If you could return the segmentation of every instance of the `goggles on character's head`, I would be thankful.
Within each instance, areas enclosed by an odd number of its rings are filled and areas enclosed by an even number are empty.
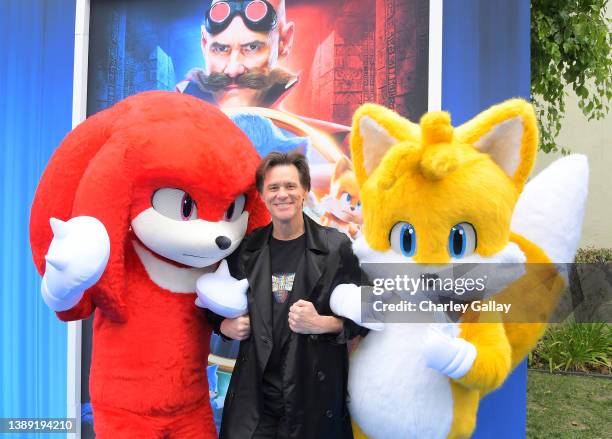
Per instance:
[[[236,15],[240,14],[247,28],[255,32],[267,32],[274,28],[277,24],[277,15],[275,10],[271,4],[266,0],[227,0],[212,4],[205,14],[204,26],[209,34],[214,35],[219,33],[226,29]]]

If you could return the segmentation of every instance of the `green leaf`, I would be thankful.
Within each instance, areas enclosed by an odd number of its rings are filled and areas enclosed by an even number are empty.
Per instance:
[[[579,107],[588,119],[603,117],[609,110],[609,103],[612,98],[612,35],[610,31],[611,20],[607,19],[605,11],[608,0],[577,1],[573,0],[539,0],[531,2],[532,29],[531,33],[532,95],[539,97],[535,104],[541,131],[541,149],[545,151],[558,151],[555,140],[559,132],[565,112],[564,101],[567,87],[571,85],[579,99]]]
[[[588,92],[587,88],[583,85],[578,85],[575,89],[576,94],[580,97],[583,98],[587,98],[588,96]]]

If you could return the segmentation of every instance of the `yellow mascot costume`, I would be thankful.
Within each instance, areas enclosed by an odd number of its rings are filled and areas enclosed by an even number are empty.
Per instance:
[[[522,271],[486,300],[513,304],[511,315],[490,306],[486,311],[467,310],[457,322],[438,323],[431,312],[423,311],[412,317],[415,322],[375,324],[351,355],[349,378],[350,409],[356,437],[385,438],[469,438],[474,431],[480,398],[501,385],[517,364],[522,361],[541,336],[566,280],[554,264],[572,262],[579,240],[588,183],[588,165],[584,155],[565,156],[527,183],[536,156],[538,137],[536,120],[531,104],[515,98],[491,108],[460,127],[453,128],[448,112],[431,112],[423,116],[418,126],[387,109],[370,103],[361,107],[354,116],[351,141],[353,163],[360,189],[363,212],[363,234],[354,244],[354,250],[361,263],[380,263],[363,265],[370,278],[380,277],[386,263],[411,263],[418,268],[463,263],[494,263],[488,267],[522,267]],[[334,313],[361,322],[361,298],[358,286],[341,284],[333,293],[331,303]]]

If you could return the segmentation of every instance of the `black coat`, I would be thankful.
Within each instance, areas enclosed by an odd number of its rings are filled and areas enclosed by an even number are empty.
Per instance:
[[[346,341],[353,336],[367,332],[349,320],[344,320],[344,331],[339,334],[306,335],[290,332],[282,376],[285,399],[285,410],[291,438],[316,439],[329,439],[353,438],[347,404],[348,361]],[[221,439],[249,439],[257,427],[263,404],[262,379],[272,348],[271,276],[269,242],[272,229],[271,224],[253,232],[243,243],[230,267],[235,278],[248,278],[250,287],[247,293],[252,336],[240,343],[239,353],[226,396],[220,435]],[[289,306],[299,299],[311,301],[320,315],[333,315],[329,305],[330,295],[336,285],[343,283],[360,283],[359,264],[351,249],[351,241],[337,230],[321,226],[305,216],[306,254],[298,268]],[[218,330],[221,318],[210,317]]]

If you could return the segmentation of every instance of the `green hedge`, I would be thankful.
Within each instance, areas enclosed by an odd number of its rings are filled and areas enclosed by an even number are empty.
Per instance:
[[[529,367],[547,369],[551,372],[558,371],[594,372],[606,374],[612,373],[612,325],[608,323],[577,323],[571,319],[563,323],[550,325],[546,330],[545,334],[529,357]],[[612,249],[587,247],[577,250],[575,263],[604,264],[612,261]]]
[[[550,372],[561,371],[595,372],[597,373],[608,374],[612,373],[612,325],[605,323],[584,323],[567,322],[559,324],[551,324],[545,334],[529,357],[529,367],[548,369]]]
[[[608,262],[612,261],[612,249],[606,248],[601,248],[587,247],[578,250],[576,256],[575,263],[599,263]]]

